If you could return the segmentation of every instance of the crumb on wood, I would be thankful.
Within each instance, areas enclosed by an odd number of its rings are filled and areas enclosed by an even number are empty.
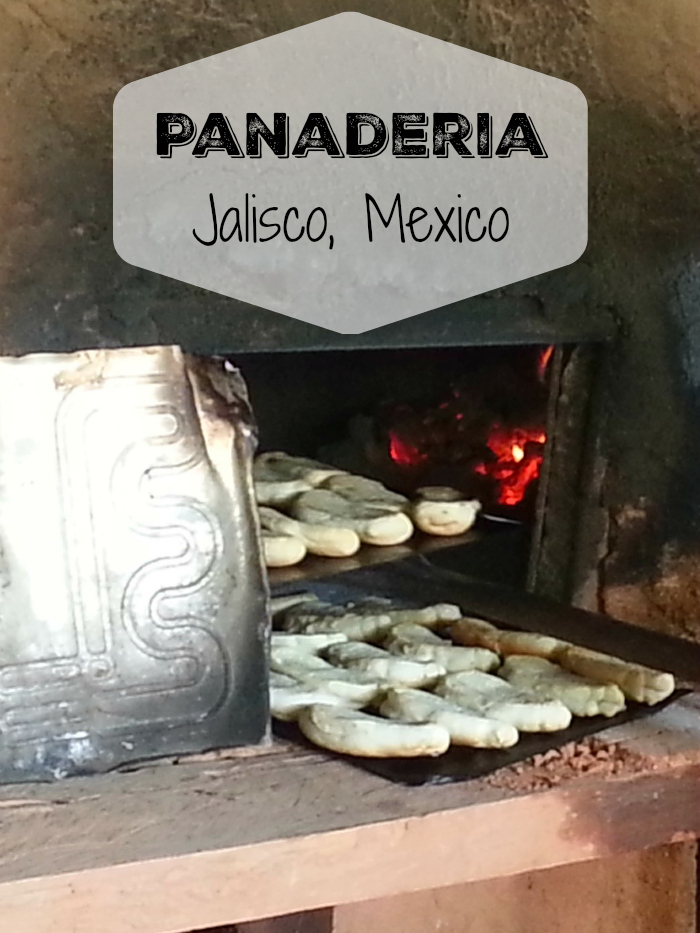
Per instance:
[[[616,777],[649,770],[654,766],[648,758],[623,746],[619,743],[609,742],[596,737],[569,743],[559,748],[535,755],[525,762],[520,762],[487,775],[483,780],[490,787],[518,791],[531,791],[549,789],[569,780],[586,775],[593,775],[597,777]]]

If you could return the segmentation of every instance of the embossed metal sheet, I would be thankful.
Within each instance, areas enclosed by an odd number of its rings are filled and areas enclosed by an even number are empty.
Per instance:
[[[267,621],[266,594],[251,479],[254,431],[242,380],[215,362],[187,358],[177,347],[149,347],[0,359],[0,781],[46,779],[105,770],[138,758],[263,741],[268,730],[265,642]]]

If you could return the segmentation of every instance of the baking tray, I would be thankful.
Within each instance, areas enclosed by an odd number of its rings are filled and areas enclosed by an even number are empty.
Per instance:
[[[434,566],[424,558],[414,556],[405,560],[303,582],[303,590],[312,592],[324,601],[338,604],[361,600],[373,596],[388,597],[396,607],[420,606],[435,602],[454,602],[466,613],[484,617],[503,627],[541,632],[559,637],[630,660],[668,670],[685,683],[666,700],[652,707],[630,702],[627,709],[613,717],[574,718],[568,728],[555,733],[522,734],[518,743],[508,750],[476,749],[452,746],[445,754],[434,758],[398,758],[376,759],[330,754],[360,768],[397,783],[413,786],[448,783],[471,780],[618,725],[653,715],[690,691],[685,687],[700,677],[700,646],[591,613],[558,604],[515,590],[483,583]],[[273,730],[278,737],[318,750],[318,746],[309,743],[295,724],[274,721]],[[300,590],[298,585],[273,586],[273,595],[283,595]]]
[[[467,781],[482,777],[499,769],[527,760],[533,756],[577,741],[612,727],[653,715],[688,692],[688,690],[678,690],[668,698],[652,707],[632,702],[627,709],[613,717],[574,718],[568,729],[553,733],[522,733],[517,744],[508,749],[479,749],[451,746],[446,753],[434,758],[363,758],[328,752],[328,754],[342,759],[355,767],[378,775],[395,783],[411,786],[434,785]],[[318,751],[319,747],[308,741],[295,723],[274,721],[273,733],[278,737]]]

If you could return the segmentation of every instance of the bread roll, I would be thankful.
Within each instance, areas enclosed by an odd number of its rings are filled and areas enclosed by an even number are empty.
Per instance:
[[[312,487],[318,486],[326,480],[335,475],[342,474],[344,471],[308,458],[292,456],[283,452],[269,452],[261,454],[255,459],[253,467],[253,476],[255,481],[272,482],[284,482],[300,480]]]
[[[285,535],[294,537],[301,541],[310,553],[321,556],[334,557],[350,557],[359,550],[361,543],[357,534],[349,528],[325,527],[318,525],[309,525],[295,520],[269,507],[260,506],[258,511],[263,530],[276,535]]]
[[[602,684],[570,672],[547,660],[539,657],[514,655],[506,659],[497,674],[517,689],[531,692],[545,700],[560,700],[575,716],[586,717],[601,715],[607,717],[614,716],[625,708],[625,698],[619,687],[614,684]]]
[[[347,474],[332,476],[323,483],[323,488],[352,501],[380,507],[385,510],[398,512],[402,510],[408,506],[408,499],[404,496],[388,489],[380,482],[364,477]]]
[[[380,706],[380,713],[388,718],[411,722],[432,722],[444,727],[449,733],[452,744],[480,748],[509,748],[518,741],[519,733],[512,725],[468,712],[441,697],[419,690],[400,688],[390,688]]]
[[[499,677],[476,671],[464,673],[449,674],[436,686],[436,692],[461,707],[477,714],[511,724],[520,732],[552,732],[567,728],[571,721],[571,712],[559,700],[542,700],[534,694],[517,690]]]
[[[364,713],[338,707],[316,705],[304,709],[299,716],[299,728],[309,740],[322,747],[339,753],[362,757],[373,757],[377,758],[396,757],[436,756],[442,754],[448,749],[450,742],[449,732],[443,727],[432,723],[412,724],[391,721]]]
[[[380,683],[413,687],[420,687],[434,684],[437,679],[445,674],[445,669],[432,661],[424,662],[399,658],[380,648],[359,642],[349,642],[331,646],[325,652],[326,656],[333,664],[362,672]]]
[[[627,698],[650,705],[660,702],[672,694],[675,688],[674,675],[653,669],[585,648],[570,645],[558,657],[559,663],[566,669],[574,673],[598,682],[616,684]]]
[[[333,526],[353,530],[364,543],[379,546],[390,546],[405,542],[413,534],[413,526],[409,517],[402,512],[395,512],[379,506],[347,499],[327,489],[314,489],[297,497],[290,508],[295,518],[310,525]]]
[[[276,568],[296,565],[302,561],[306,555],[307,549],[304,543],[298,538],[287,535],[275,534],[263,528],[262,535],[262,545],[265,565],[269,568]]]

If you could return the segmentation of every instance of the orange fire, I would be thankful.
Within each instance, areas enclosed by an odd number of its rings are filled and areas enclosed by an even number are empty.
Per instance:
[[[550,345],[542,350],[539,355],[538,364],[538,377],[540,382],[544,382],[548,366],[554,350],[554,346]]]
[[[428,459],[427,454],[421,451],[415,446],[399,436],[395,430],[389,430],[389,453],[393,462],[400,466],[407,467],[412,467],[417,466],[424,462]]]
[[[514,428],[510,429],[497,424],[492,428],[487,441],[487,445],[497,458],[493,461],[480,463],[474,469],[477,474],[492,477],[498,484],[498,501],[500,505],[513,506],[522,501],[528,486],[539,475],[544,453],[546,434],[538,429]]]

